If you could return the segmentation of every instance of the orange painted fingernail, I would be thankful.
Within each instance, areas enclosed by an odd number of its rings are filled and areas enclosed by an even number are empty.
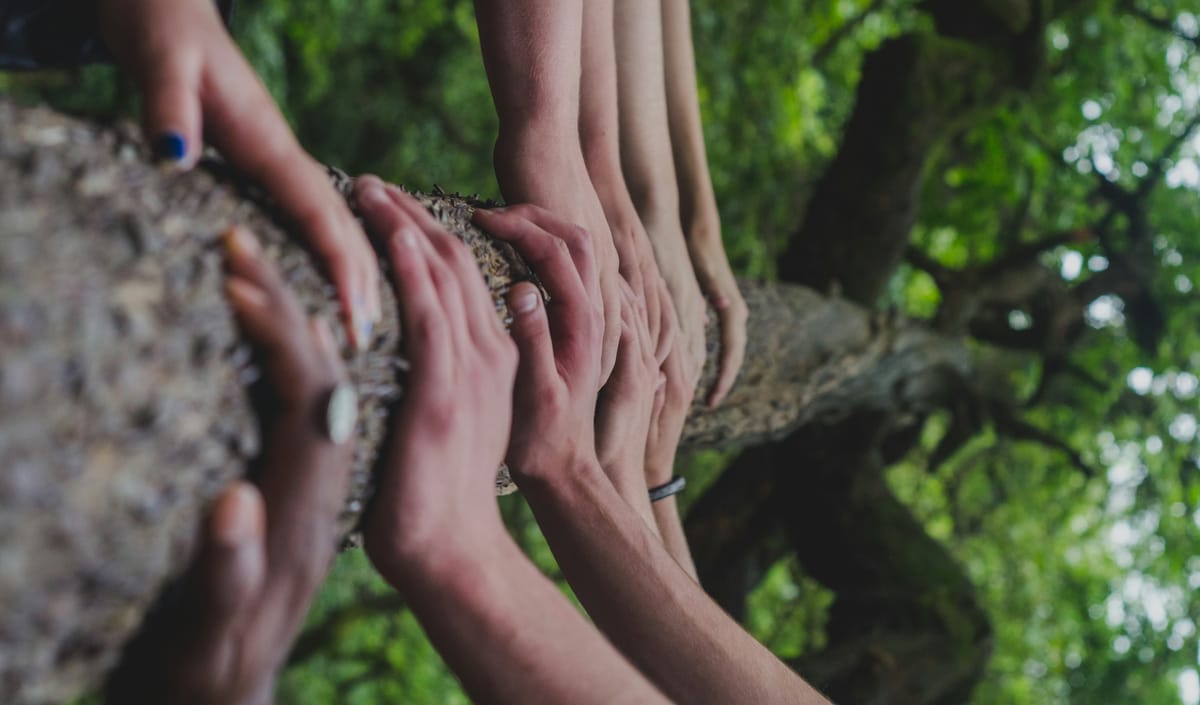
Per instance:
[[[252,257],[256,257],[260,255],[262,251],[257,239],[244,228],[238,226],[234,226],[227,231],[225,240],[227,246],[231,252],[246,255]]]
[[[257,531],[257,522],[255,513],[256,495],[257,490],[245,483],[239,483],[219,502],[218,513],[214,518],[215,530],[219,541],[231,546],[237,545],[254,537]]]

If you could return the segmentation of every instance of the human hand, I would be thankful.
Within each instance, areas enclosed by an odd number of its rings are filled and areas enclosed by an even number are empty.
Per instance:
[[[329,326],[319,319],[308,319],[276,270],[264,259],[252,235],[237,229],[227,236],[229,277],[226,291],[236,316],[265,369],[265,380],[275,401],[263,422],[264,442],[257,485],[236,481],[215,502],[204,527],[200,549],[176,596],[127,649],[122,663],[108,683],[108,702],[201,705],[261,705],[271,702],[276,677],[316,590],[328,569],[335,547],[336,521],[345,495],[351,459],[351,445],[335,443],[312,422],[332,391],[347,378]]]
[[[695,386],[703,371],[707,355],[705,333],[708,322],[707,305],[690,263],[685,256],[659,258],[658,264],[673,303],[678,327],[678,339],[675,346],[683,348],[683,371]]]
[[[589,234],[545,210],[528,204],[475,213],[475,223],[499,239],[509,242],[531,265],[551,297],[544,305],[535,285],[521,282],[508,294],[514,317],[511,333],[520,352],[514,401],[514,426],[506,456],[517,483],[543,481],[554,477],[566,468],[595,463],[594,424],[597,393],[595,384],[600,368],[600,344],[604,331],[604,320],[594,302],[600,297],[600,283]]]
[[[695,386],[688,374],[686,355],[678,348],[669,355],[662,368],[666,380],[656,400],[649,428],[644,466],[647,486],[654,487],[667,483],[673,476],[674,463],[679,442],[694,395]]]
[[[606,210],[618,258],[620,276],[632,290],[639,314],[644,317],[654,346],[655,358],[661,365],[674,344],[677,331],[674,309],[669,293],[659,271],[649,239],[628,197],[612,199],[616,202]]]
[[[625,288],[622,315],[622,335],[613,374],[599,395],[595,422],[597,458],[601,467],[621,496],[647,520],[648,526],[655,527],[649,501],[644,464],[651,419],[657,399],[661,401],[666,378],[654,356],[654,346],[643,314],[638,309],[630,289]]]
[[[142,94],[145,129],[159,159],[182,168],[194,166],[201,154],[204,135],[238,169],[267,190],[326,268],[336,286],[350,339],[360,351],[367,349],[373,325],[381,314],[375,255],[343,200],[331,185],[324,168],[307,155],[296,140],[279,109],[227,33],[211,0],[99,0],[98,7],[104,39],[119,63],[130,74]]]
[[[700,286],[717,313],[721,334],[721,357],[718,377],[705,400],[710,409],[718,406],[732,388],[743,363],[747,338],[748,309],[729,264],[721,239],[719,218],[714,214],[705,220],[706,225],[694,226],[688,237],[689,254]]]
[[[391,264],[400,308],[406,354],[411,366],[403,400],[395,414],[388,448],[383,456],[381,481],[367,518],[364,543],[368,554],[382,576],[398,588],[436,554],[449,554],[448,543],[472,540],[483,532],[504,533],[495,499],[494,478],[509,438],[513,383],[517,362],[516,348],[496,316],[491,297],[474,260],[465,245],[439,225],[413,197],[370,176],[357,180],[356,198],[369,230],[380,240]]]
[[[574,223],[588,235],[599,278],[600,295],[593,303],[603,315],[605,325],[601,349],[601,366],[597,380],[597,390],[608,378],[614,366],[621,326],[620,259],[614,234],[609,225],[599,198],[587,172],[575,128],[565,137],[556,137],[553,130],[524,129],[512,136],[502,134],[496,145],[495,160],[496,174],[504,197],[510,203],[536,206],[554,213],[564,223]]]

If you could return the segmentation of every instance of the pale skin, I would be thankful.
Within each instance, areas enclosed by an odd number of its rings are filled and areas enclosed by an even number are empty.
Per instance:
[[[589,0],[583,6],[582,83],[588,87],[580,96],[579,133],[588,174],[599,198],[612,233],[619,260],[620,273],[628,284],[639,306],[644,308],[650,333],[655,342],[655,357],[661,365],[672,348],[677,328],[673,304],[658,268],[650,242],[631,198],[621,169],[620,158],[616,63],[613,29],[613,0]]]
[[[662,41],[662,20],[657,3],[646,0],[616,0],[614,23],[618,94],[621,166],[634,204],[651,242],[661,272],[673,300],[681,334],[679,343],[684,359],[683,370],[693,390],[700,376],[706,356],[704,337],[707,320],[707,305],[692,269],[679,217],[679,195],[671,148],[664,80]]]
[[[614,363],[620,328],[620,300],[617,250],[603,208],[587,172],[579,136],[581,49],[583,0],[476,0],[475,4],[484,61],[499,121],[499,130],[494,155],[496,173],[502,195],[508,203],[530,203],[551,210],[568,221],[582,226],[592,235],[599,264],[603,295],[597,304],[606,319],[599,383],[607,379]]]
[[[414,613],[476,703],[667,704],[666,698],[606,641],[520,551],[502,525],[493,487],[494,472],[508,442],[518,349],[495,318],[491,300],[470,253],[407,194],[369,177],[360,181],[356,199],[392,265],[412,372],[383,457],[380,486],[365,523],[366,551],[384,578],[404,593]],[[281,412],[268,426],[259,487],[238,482],[219,497],[207,522],[200,555],[184,582],[184,599],[155,622],[109,686],[111,701],[184,705],[263,705],[272,702],[277,674],[333,554],[336,518],[346,489],[351,449],[328,442],[313,426],[314,406],[346,374],[327,326],[306,320],[297,302],[249,235],[241,231],[229,238],[229,299],[249,337],[256,342]],[[565,255],[564,237],[590,252],[590,241],[582,231],[532,207],[483,215],[503,227],[531,214],[556,229],[512,240],[556,294],[585,303],[589,297],[565,294],[567,286],[582,287],[580,276]],[[547,311],[535,286],[515,286],[509,299],[522,320],[545,323]],[[570,310],[594,323],[586,340],[596,342],[603,320],[588,301],[586,311]],[[548,316],[558,320],[562,307],[552,303]],[[596,286],[594,267],[587,278]]]
[[[359,350],[367,349],[373,326],[381,316],[378,269],[373,251],[342,198],[331,185],[323,167],[302,149],[275,103],[228,34],[212,0],[99,0],[97,7],[102,33],[118,64],[130,75],[142,95],[144,128],[161,161],[177,169],[189,169],[199,160],[206,139],[246,176],[259,184],[275,199],[298,233],[322,263],[336,286],[349,338]]]
[[[366,523],[366,551],[383,577],[403,592],[428,635],[475,703],[667,703],[666,699],[604,640],[520,551],[502,525],[492,481],[508,441],[514,376],[519,366],[517,350],[550,343],[543,333],[548,316],[566,339],[587,340],[587,380],[579,383],[592,389],[600,367],[599,350],[604,320],[589,299],[599,295],[599,277],[594,267],[580,276],[565,253],[569,246],[591,252],[591,237],[534,207],[524,206],[478,215],[479,220],[499,233],[522,232],[508,239],[536,269],[554,299],[547,309],[533,284],[514,286],[509,298],[515,317],[512,339],[502,330],[473,258],[457,239],[442,230],[416,202],[374,180],[361,181],[357,198],[371,230],[381,235],[395,274],[412,373],[385,458],[382,482]],[[538,229],[529,218],[553,225],[553,230]],[[583,304],[583,309],[558,303],[559,297]],[[580,293],[587,279],[592,297]],[[417,227],[404,222],[407,214]]]
[[[825,703],[829,702],[735,623],[704,591],[670,553],[637,509],[622,497],[596,455],[593,418],[597,400],[588,383],[598,363],[599,320],[591,316],[586,296],[596,296],[589,249],[568,242],[567,252],[559,248],[557,257],[571,256],[583,276],[583,286],[565,287],[551,294],[559,315],[547,323],[543,315],[516,316],[513,327],[521,358],[517,376],[515,404],[518,411],[506,457],[562,569],[588,613],[613,644],[676,703]],[[634,394],[655,395],[656,388],[630,387]],[[479,224],[492,231],[495,225],[482,219]]]
[[[721,332],[721,360],[719,376],[705,400],[710,407],[718,406],[732,387],[743,363],[747,336],[746,329],[748,309],[737,285],[722,242],[720,218],[708,166],[700,114],[688,0],[657,0],[661,2],[666,93],[671,145],[679,188],[679,213],[695,275],[702,290],[717,313]]]

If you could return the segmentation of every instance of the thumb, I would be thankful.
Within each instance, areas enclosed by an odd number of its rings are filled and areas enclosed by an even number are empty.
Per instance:
[[[168,53],[148,62],[140,75],[140,86],[142,93],[144,126],[155,157],[160,162],[186,168],[193,166],[199,158],[202,148],[202,110],[200,100],[201,63],[199,57],[191,59],[186,55]]]
[[[546,312],[541,293],[536,286],[528,282],[522,282],[513,287],[508,296],[508,301],[514,317],[510,332],[518,348],[519,358],[516,389],[526,390],[536,395],[536,391],[553,383],[557,376],[553,345]]]
[[[219,691],[229,678],[237,635],[244,627],[247,616],[253,612],[262,585],[266,561],[264,545],[265,511],[261,495],[253,485],[238,480],[216,500],[205,526],[204,541],[188,579],[184,604],[180,607],[184,622],[176,636],[179,642],[167,675],[170,690],[177,696],[194,697]]]
[[[255,486],[240,480],[223,493],[215,504],[207,524],[205,543],[197,560],[195,578],[191,588],[190,605],[198,622],[195,636],[197,645],[212,646],[228,638],[234,628],[254,605],[264,579],[266,564],[264,544],[265,512],[262,496]]]

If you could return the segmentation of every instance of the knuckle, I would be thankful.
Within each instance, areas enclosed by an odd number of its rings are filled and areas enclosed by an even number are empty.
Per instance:
[[[579,225],[572,225],[566,228],[562,238],[572,247],[582,252],[590,253],[592,249],[592,239],[591,235],[587,229]]]
[[[429,311],[421,311],[415,315],[414,319],[411,323],[412,339],[405,342],[410,349],[417,346],[429,346],[431,341],[444,337],[446,330],[445,320]]]
[[[550,255],[560,261],[567,260],[569,261],[571,253],[570,248],[566,241],[559,239],[553,239],[552,243]]]
[[[536,214],[536,207],[529,203],[520,203],[516,205],[510,206],[506,209],[506,213],[528,220],[532,216]]]
[[[449,435],[453,432],[458,414],[454,403],[450,400],[448,395],[440,395],[436,398],[425,400],[421,409],[421,416],[430,433],[437,437],[444,437]]]

